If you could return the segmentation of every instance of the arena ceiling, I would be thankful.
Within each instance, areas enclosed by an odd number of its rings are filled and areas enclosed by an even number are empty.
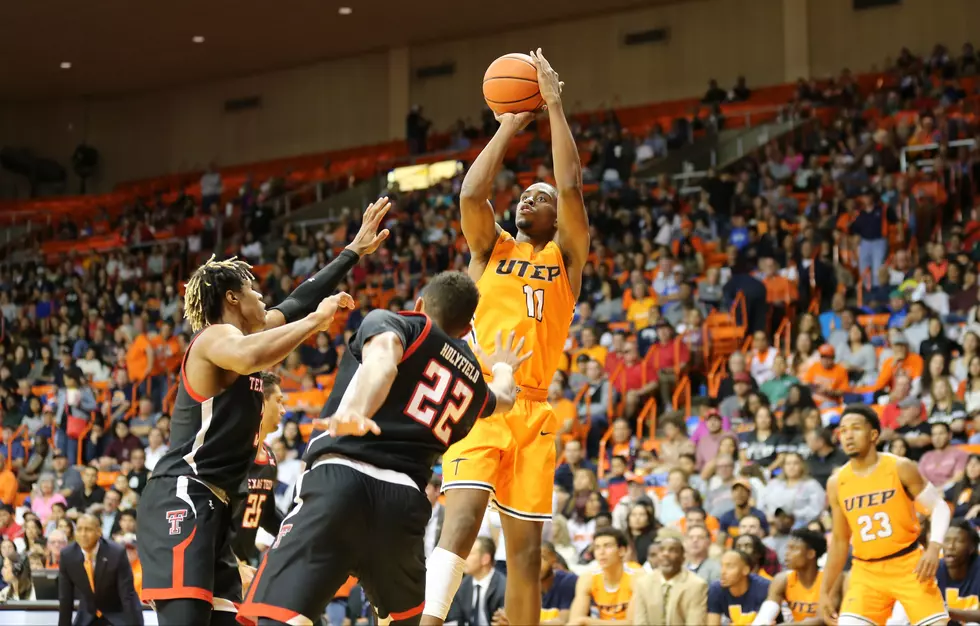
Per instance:
[[[454,39],[556,19],[573,19],[615,10],[688,0],[420,0],[24,0],[3,2],[0,8],[0,100],[30,100],[79,96],[102,96],[188,84],[294,66],[381,49],[448,38]],[[340,15],[341,7],[350,7],[350,15]],[[205,37],[203,43],[194,44],[195,36]],[[71,69],[60,68],[67,61]]]

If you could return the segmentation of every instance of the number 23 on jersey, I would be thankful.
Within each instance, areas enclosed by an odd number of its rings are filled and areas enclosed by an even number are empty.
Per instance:
[[[888,514],[884,512],[878,512],[871,515],[861,515],[857,520],[860,535],[862,542],[870,542],[879,539],[883,539],[892,536],[893,532],[890,519]]]

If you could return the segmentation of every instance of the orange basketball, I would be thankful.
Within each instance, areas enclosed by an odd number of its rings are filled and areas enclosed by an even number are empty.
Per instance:
[[[515,113],[538,110],[543,104],[537,81],[537,71],[530,56],[525,54],[513,53],[498,58],[487,68],[483,81],[483,94],[488,105],[495,113]]]

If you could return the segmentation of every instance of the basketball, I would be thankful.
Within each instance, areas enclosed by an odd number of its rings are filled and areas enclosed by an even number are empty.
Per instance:
[[[496,113],[517,113],[537,110],[544,104],[540,94],[537,81],[537,71],[532,59],[528,54],[513,53],[499,57],[487,68],[483,81],[483,93],[488,106]]]

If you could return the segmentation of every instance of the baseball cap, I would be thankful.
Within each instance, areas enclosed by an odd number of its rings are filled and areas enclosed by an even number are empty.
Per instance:
[[[733,490],[737,487],[741,486],[750,492],[752,491],[752,487],[750,481],[746,478],[742,477],[738,477],[732,482],[731,489]]]
[[[712,408],[707,410],[704,414],[703,419],[706,420],[712,418],[722,419],[720,412],[716,409]]]
[[[889,295],[890,298],[899,299],[905,299],[905,295],[903,291],[897,289],[892,291]]]
[[[748,373],[744,372],[738,372],[733,377],[733,383],[751,383],[751,377]]]
[[[829,344],[824,344],[819,347],[818,352],[821,357],[829,357],[833,358],[835,355],[835,350],[833,346]]]

